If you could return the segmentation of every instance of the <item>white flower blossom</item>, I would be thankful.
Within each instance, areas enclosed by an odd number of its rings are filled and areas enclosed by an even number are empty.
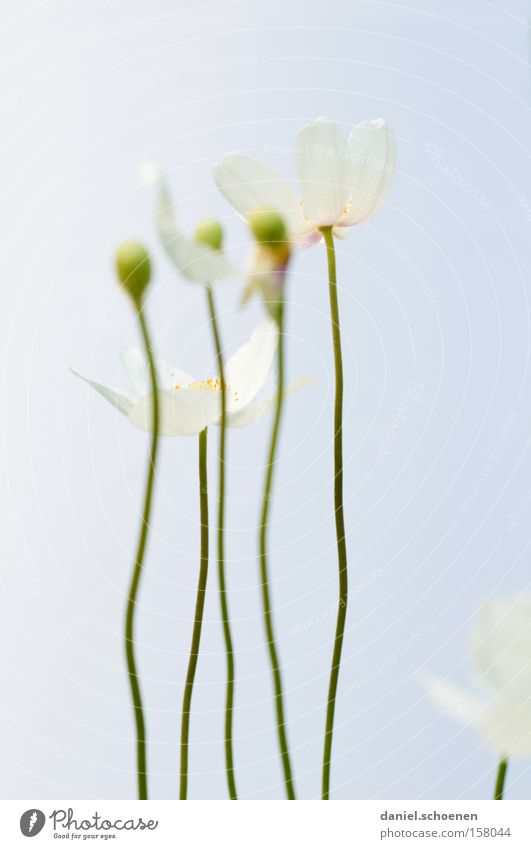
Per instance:
[[[321,239],[321,228],[331,226],[336,237],[343,238],[349,233],[352,227],[373,215],[379,208],[388,194],[396,169],[396,140],[392,128],[382,119],[366,121],[355,126],[346,139],[336,124],[324,118],[320,118],[299,130],[295,148],[295,162],[300,188],[299,197],[295,194],[280,174],[263,162],[238,153],[231,153],[214,167],[214,179],[222,194],[243,217],[248,219],[253,212],[259,209],[275,210],[285,221],[291,241],[298,247],[306,247]]]
[[[512,756],[531,757],[531,596],[521,596],[488,601],[481,607],[471,634],[471,657],[476,680],[476,687],[473,692],[431,675],[425,676],[425,681],[431,701],[440,709],[458,722],[475,728],[500,759]]]
[[[226,362],[225,373],[227,413],[227,426],[241,427],[254,422],[273,406],[276,397],[257,399],[269,376],[278,340],[278,327],[272,319],[265,319],[256,327],[249,340]],[[221,415],[221,384],[218,376],[197,379],[160,359],[156,358],[157,379],[159,388],[160,434],[171,437],[197,434],[210,425],[219,422]],[[152,428],[152,401],[148,366],[145,355],[139,348],[131,347],[123,350],[121,357],[122,365],[133,387],[126,392],[115,389],[93,379],[74,369],[73,373],[83,379],[136,426],[149,432]],[[288,394],[308,384],[309,378],[303,378],[288,388]]]

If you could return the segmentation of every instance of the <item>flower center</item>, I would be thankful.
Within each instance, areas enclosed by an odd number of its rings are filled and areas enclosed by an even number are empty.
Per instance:
[[[194,380],[185,387],[178,385],[173,386],[175,390],[182,390],[183,388],[197,390],[208,390],[212,392],[220,392],[222,388],[222,384],[219,377],[212,378],[210,377],[203,380]],[[233,395],[234,401],[238,401],[238,392],[234,392]],[[225,383],[223,388],[228,392],[230,388],[228,384]]]

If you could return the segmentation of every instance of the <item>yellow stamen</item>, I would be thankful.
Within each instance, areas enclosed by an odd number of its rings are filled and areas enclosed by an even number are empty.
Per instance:
[[[218,376],[214,378],[210,377],[203,380],[195,380],[189,383],[187,387],[184,388],[198,390],[207,389],[214,392],[218,392],[221,391],[221,382]],[[184,389],[179,385],[175,385],[174,389],[177,390]],[[225,389],[229,388],[226,384]]]
[[[220,392],[222,387],[219,377],[214,378],[210,377],[203,380],[195,380],[189,383],[187,387],[183,387],[179,385],[174,386],[174,390],[181,390],[184,388],[198,390],[209,390],[213,392]],[[239,399],[238,393],[236,390],[233,394],[233,398],[236,403]],[[224,388],[228,391],[230,388],[228,384],[225,384]]]

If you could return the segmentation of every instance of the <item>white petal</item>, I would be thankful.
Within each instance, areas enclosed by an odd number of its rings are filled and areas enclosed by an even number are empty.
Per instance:
[[[335,224],[343,215],[349,204],[352,184],[352,165],[346,141],[337,125],[322,118],[300,129],[296,144],[296,166],[300,182],[304,212],[315,226],[327,226]]]
[[[168,252],[173,260],[179,272],[191,282],[210,283],[235,277],[237,273],[228,262],[223,252],[211,250],[205,245],[200,244],[193,239],[189,239],[181,236],[173,242]]]
[[[241,409],[252,401],[264,386],[270,371],[278,341],[278,328],[276,322],[270,319],[266,319],[257,326],[250,338],[227,362],[225,369],[225,381],[228,385],[227,402],[227,412],[235,412]]]
[[[71,372],[89,384],[93,388],[111,404],[123,414],[128,415],[134,403],[133,398],[127,394],[114,389],[92,379],[82,373],[74,368],[70,368]]]
[[[305,375],[290,383],[284,392],[284,397],[288,397],[293,395],[306,388],[314,384],[316,379],[314,375]]]
[[[254,401],[249,404],[243,409],[236,412],[228,413],[226,425],[229,427],[241,428],[253,424],[257,421],[274,406],[276,398],[277,397],[273,396],[259,401]]]
[[[120,358],[122,366],[128,377],[135,389],[140,394],[144,394],[149,390],[150,384],[149,366],[147,360],[143,351],[137,347],[132,346],[123,349],[120,353]]]
[[[516,702],[509,700],[498,700],[488,703],[468,694],[449,682],[426,675],[424,679],[430,700],[442,712],[461,724],[472,727],[479,732],[484,740],[499,757],[516,756],[531,757],[531,702]]]
[[[483,731],[485,739],[492,749],[501,757],[514,756],[531,757],[531,705],[530,701],[516,703],[512,701],[503,700],[487,709],[482,719]]]
[[[171,246],[174,240],[178,239],[181,235],[180,231],[177,225],[175,213],[171,198],[165,180],[160,174],[156,182],[157,190],[157,194],[155,206],[155,223],[158,234],[163,244],[171,255]]]
[[[173,390],[177,388],[184,389],[188,388],[191,383],[195,382],[195,378],[165,361],[161,357],[156,357],[155,361],[157,373],[157,383],[160,388]]]
[[[358,223],[374,214],[385,200],[391,186],[396,170],[396,139],[393,129],[384,121],[380,119],[360,123],[354,127],[349,136],[348,143],[353,166],[352,192],[350,209],[344,217],[344,223],[352,225]]]
[[[353,225],[346,225],[341,222],[334,226],[333,230],[333,234],[335,238],[342,239],[346,239],[352,229]]]
[[[191,282],[207,283],[234,277],[236,273],[227,260],[222,251],[216,251],[190,237],[183,235],[178,229],[171,199],[164,180],[159,177],[155,220],[158,234],[167,253],[179,272]]]
[[[135,346],[122,349],[120,356],[123,367],[139,395],[147,395],[151,390],[151,381],[148,361],[143,351]],[[188,388],[189,384],[195,381],[194,377],[171,365],[161,358],[155,355],[155,364],[157,372],[157,385],[162,389],[173,389],[177,386],[181,388]]]
[[[257,421],[275,405],[278,396],[275,394],[260,401],[254,401],[249,404],[242,410],[228,414],[227,419],[227,426],[234,427],[243,427],[254,423]],[[287,397],[312,384],[315,378],[312,376],[305,376],[294,382],[284,391],[283,396]]]
[[[491,692],[524,701],[531,698],[531,596],[509,598],[486,602],[480,609],[471,637],[471,649],[474,668],[480,680]]]
[[[300,205],[292,191],[281,175],[261,161],[236,153],[228,155],[214,167],[213,174],[216,184],[223,195],[242,216],[247,217],[253,212],[259,209],[269,209],[278,212],[282,217],[290,235],[294,236],[308,230],[308,225],[304,220]]]
[[[311,229],[305,231],[297,234],[293,234],[292,242],[295,247],[299,249],[304,249],[312,246],[322,241],[323,237],[321,232],[312,225],[311,224]]]
[[[198,434],[206,427],[212,424],[220,417],[220,394],[209,389],[196,388],[184,390],[160,390],[159,395],[159,431],[161,435],[172,437]],[[129,419],[133,424],[142,429],[148,431],[152,431],[152,395],[148,394],[138,398],[136,402],[129,411]]]
[[[423,683],[427,691],[430,701],[442,712],[461,724],[473,726],[480,730],[482,717],[485,711],[485,703],[478,698],[464,691],[450,682],[425,673],[422,677]]]

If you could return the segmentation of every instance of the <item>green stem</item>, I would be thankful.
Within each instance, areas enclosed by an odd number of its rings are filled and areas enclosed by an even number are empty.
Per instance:
[[[218,512],[218,577],[222,622],[226,654],[226,676],[225,737],[225,754],[228,789],[231,800],[237,800],[237,793],[234,770],[233,747],[233,712],[235,671],[234,654],[225,577],[224,544],[225,500],[226,429],[226,387],[221,340],[212,286],[208,285],[207,290],[208,305],[212,326],[221,387],[221,409],[219,455],[219,489]]]
[[[274,682],[277,728],[287,799],[295,800],[295,793],[287,737],[283,703],[283,690],[279,659],[275,643],[268,575],[267,554],[267,530],[274,468],[282,409],[284,388],[284,340],[283,336],[284,308],[283,298],[280,300],[278,316],[279,336],[277,352],[278,384],[274,420],[269,451],[260,524],[259,542],[260,550],[260,566],[263,609],[268,648]]]
[[[323,226],[322,231],[326,246],[329,278],[329,295],[333,345],[335,376],[334,429],[334,503],[339,573],[339,601],[328,694],[325,730],[322,781],[322,800],[329,800],[331,754],[335,706],[346,618],[348,594],[348,577],[343,505],[343,457],[342,432],[343,374],[337,286],[335,251],[332,228]]]
[[[137,600],[147,540],[154,487],[159,431],[159,401],[155,366],[149,334],[144,313],[139,303],[138,308],[138,316],[145,350],[148,361],[152,392],[152,432],[147,479],[145,489],[143,513],[136,556],[128,596],[125,624],[125,648],[129,680],[133,703],[137,743],[137,764],[138,798],[145,801],[148,797],[147,763],[146,758],[146,732],[141,691],[135,657],[134,632],[134,624]]]
[[[194,682],[198,659],[204,610],[208,570],[208,500],[207,477],[207,432],[205,428],[199,435],[199,479],[201,536],[200,565],[192,640],[183,698],[181,733],[180,795],[181,800],[187,799],[188,775],[188,760],[190,713]]]
[[[508,759],[503,757],[500,761],[498,768],[495,788],[494,795],[494,800],[503,800],[504,796],[504,790],[508,765]]]

